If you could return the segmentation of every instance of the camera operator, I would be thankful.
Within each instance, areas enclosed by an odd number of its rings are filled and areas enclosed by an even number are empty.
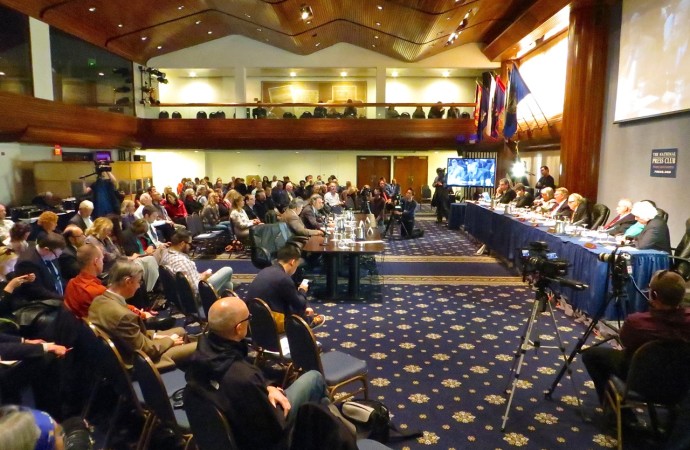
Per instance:
[[[631,359],[635,351],[645,343],[656,340],[681,340],[690,343],[690,309],[680,307],[685,293],[685,283],[683,279],[678,273],[667,270],[662,270],[657,272],[652,276],[649,287],[649,311],[631,314],[626,319],[620,331],[620,340],[625,350],[618,350],[601,346],[591,347],[582,353],[582,360],[595,385],[599,400],[603,403],[606,385],[610,376],[614,375],[625,380]],[[633,424],[637,420],[631,410],[623,410],[629,414],[623,420]]]
[[[120,214],[120,204],[123,199],[121,199],[116,189],[117,180],[113,174],[109,165],[96,163],[96,168],[97,180],[85,191],[91,195],[94,206],[92,217],[95,218],[107,216],[109,214]]]
[[[446,184],[446,176],[444,168],[439,167],[436,171],[437,175],[433,182],[433,186],[435,189],[431,204],[432,207],[436,207],[437,219],[437,223],[442,223],[443,219],[448,219],[450,204],[450,199],[448,193],[448,188]]]
[[[411,238],[414,228],[415,212],[417,207],[417,203],[414,199],[414,191],[410,188],[408,188],[404,197],[400,202],[400,206],[394,209],[393,214],[399,216],[401,224],[401,234],[403,238]]]

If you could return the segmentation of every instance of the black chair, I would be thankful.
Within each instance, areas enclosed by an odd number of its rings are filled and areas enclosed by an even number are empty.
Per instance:
[[[283,365],[289,365],[291,361],[289,348],[285,335],[281,334],[272,311],[268,305],[262,300],[258,298],[248,300],[248,308],[251,315],[250,322],[250,326],[252,337],[252,346],[256,351],[256,357],[254,363],[259,365],[268,360],[275,361]],[[287,372],[285,379],[287,380],[289,374]]]
[[[421,211],[424,204],[429,204],[430,210],[434,210],[432,206],[431,208],[432,192],[430,188],[429,185],[423,185],[421,189],[420,210]]]
[[[199,450],[238,450],[231,428],[222,412],[203,394],[195,387],[188,385],[184,392],[184,407],[194,436],[194,440]]]
[[[672,266],[673,270],[679,273],[683,277],[685,281],[690,281],[690,262],[686,261],[690,258],[690,217],[686,221],[686,231],[682,239],[673,251],[673,257]]]
[[[193,320],[203,324],[205,321],[202,317],[203,311],[198,302],[197,297],[193,289],[191,284],[184,273],[178,271],[175,275],[176,285],[182,309],[182,313],[187,316],[185,323],[185,325]]]
[[[195,214],[188,215],[186,221],[188,230],[192,235],[192,242],[194,246],[192,257],[197,250],[204,254],[216,254],[219,247],[221,247],[223,243],[223,231],[213,230],[215,231],[205,231],[203,225],[202,219],[198,214],[194,213]]]
[[[329,397],[333,402],[336,398],[336,393],[340,392],[342,387],[356,382],[362,384],[359,388],[350,392],[343,392],[337,397],[338,401],[344,401],[361,393],[368,399],[367,363],[346,353],[335,351],[320,354],[317,344],[311,329],[301,317],[293,315],[285,319],[286,332],[290,348],[290,355],[293,362],[293,366],[303,372],[317,370],[324,376],[327,386]]]
[[[607,221],[610,214],[610,210],[605,204],[597,203],[592,206],[591,215],[591,223],[588,228],[594,230],[596,230],[599,226],[603,226]]]
[[[658,432],[659,428],[659,422],[656,407],[661,406],[669,410],[672,420],[675,408],[685,396],[690,386],[690,344],[678,341],[653,341],[645,344],[636,351],[632,358],[625,382],[614,375],[609,381],[606,392],[606,405],[614,410],[616,417],[619,449],[623,449],[622,432],[622,409],[627,408],[647,407],[653,429]]]
[[[261,224],[250,228],[251,260],[254,266],[260,269],[270,266],[273,262],[278,250],[288,243],[294,243],[299,246],[299,242],[304,242],[297,236],[293,236],[285,222],[277,222],[279,223]]]
[[[214,288],[207,281],[201,280],[198,287],[201,303],[205,316],[208,317],[208,312],[212,304],[220,297]]]
[[[143,442],[143,448],[148,448],[150,437],[153,431],[159,424],[173,431],[174,435],[185,444],[184,449],[191,448],[192,436],[188,419],[184,411],[180,409],[174,409],[171,403],[170,397],[175,391],[165,384],[155,365],[145,353],[137,351],[134,358],[134,372],[145,403],[152,410],[144,427],[148,432]],[[182,380],[185,375],[181,375]]]
[[[660,208],[657,208],[657,214],[664,222],[668,222],[669,213],[664,210]]]
[[[207,113],[204,111],[198,111],[196,115],[196,118],[199,119],[207,119],[208,117]]]
[[[179,312],[183,312],[183,308],[181,303],[176,284],[175,276],[171,270],[166,267],[161,265],[159,268],[159,280],[163,287],[163,290],[166,300],[172,304]]]
[[[181,113],[177,111],[174,111],[172,114],[172,119],[181,119],[182,117]]]

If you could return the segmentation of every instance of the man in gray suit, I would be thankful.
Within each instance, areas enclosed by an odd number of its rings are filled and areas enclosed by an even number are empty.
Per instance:
[[[126,363],[131,363],[134,353],[139,349],[148,355],[160,370],[173,367],[182,364],[189,358],[196,348],[196,343],[185,343],[186,331],[180,327],[154,333],[146,330],[143,319],[128,308],[125,300],[131,298],[139,288],[141,284],[143,273],[142,267],[129,260],[117,261],[109,273],[109,282],[108,289],[101,295],[95,298],[89,307],[88,314],[88,320],[107,332],[122,355]]]

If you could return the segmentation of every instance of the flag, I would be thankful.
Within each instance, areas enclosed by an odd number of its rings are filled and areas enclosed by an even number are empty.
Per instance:
[[[475,92],[475,106],[473,114],[474,124],[477,129],[479,128],[480,118],[480,108],[482,93],[482,89],[481,85],[477,82]]]
[[[493,119],[494,119],[492,111],[494,100],[495,93],[496,89],[496,84],[495,79],[493,74],[489,72],[485,72],[488,74],[488,78],[483,81],[488,82],[487,117],[486,125],[484,129],[484,136],[488,138],[492,138]]]
[[[500,76],[495,76],[495,92],[492,107],[492,112],[491,135],[494,139],[499,137],[499,131],[503,125],[505,108],[506,88]]]
[[[517,107],[519,102],[531,92],[520,75],[517,68],[514,63],[510,75],[508,94],[508,100],[506,108],[506,115],[505,124],[503,132],[505,138],[510,138],[517,132]]]
[[[491,100],[490,98],[491,92],[492,77],[490,72],[484,72],[482,75],[482,80],[480,88],[481,93],[479,101],[479,110],[477,124],[478,124],[477,133],[478,140],[481,141],[487,127],[489,117]]]

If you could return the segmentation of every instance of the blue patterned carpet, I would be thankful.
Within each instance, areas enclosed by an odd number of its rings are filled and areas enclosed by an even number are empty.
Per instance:
[[[573,364],[573,380],[565,376],[549,401],[544,396],[563,364],[559,350],[544,348],[557,342],[553,321],[547,313],[539,316],[531,337],[540,339],[543,347],[526,353],[505,432],[500,431],[508,397],[505,393],[515,379],[511,372],[532,306],[533,293],[516,274],[492,258],[473,256],[477,248],[462,232],[449,230],[431,220],[419,220],[417,224],[426,230],[425,238],[406,241],[390,241],[388,252],[378,261],[383,274],[377,303],[340,303],[313,301],[314,309],[328,316],[328,322],[315,333],[326,351],[336,348],[368,361],[371,397],[384,402],[391,410],[394,422],[402,428],[423,430],[423,438],[390,444],[395,449],[505,449],[519,447],[533,449],[595,449],[616,447],[615,430],[601,425],[603,418],[590,380],[578,359]],[[557,309],[554,315],[568,353],[586,328]],[[229,264],[234,267],[237,282],[250,281],[256,270],[244,261],[198,261],[200,268]],[[643,435],[626,440],[626,448],[658,448]],[[247,288],[246,283],[236,286],[241,297]],[[578,396],[585,406],[578,408]]]

